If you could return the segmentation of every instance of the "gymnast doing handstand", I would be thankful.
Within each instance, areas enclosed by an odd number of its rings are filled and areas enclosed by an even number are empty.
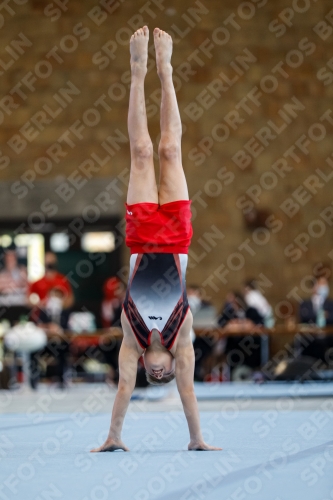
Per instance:
[[[133,34],[130,41],[131,65],[131,81],[128,120],[131,156],[131,167],[126,206],[126,244],[131,249],[129,282],[121,319],[124,334],[119,356],[119,385],[113,408],[110,430],[106,442],[92,451],[129,450],[122,441],[121,434],[124,419],[136,381],[138,361],[142,355],[148,381],[153,384],[164,384],[175,378],[188,424],[190,436],[189,450],[221,450],[205,443],[202,437],[198,407],[193,385],[195,356],[190,334],[193,320],[187,299],[185,277],[189,247],[192,235],[191,212],[187,184],[182,164],[181,149],[182,126],[172,76],[171,56],[172,52],[172,38],[165,32],[155,27],[154,34],[157,72],[161,82],[162,94],[160,116],[161,136],[158,150],[160,170],[159,189],[156,183],[153,158],[153,147],[148,130],[145,102],[144,85],[147,68],[149,29],[145,26]]]

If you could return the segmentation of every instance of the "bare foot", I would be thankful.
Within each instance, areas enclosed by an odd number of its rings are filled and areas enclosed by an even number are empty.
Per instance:
[[[108,438],[105,443],[101,446],[97,448],[90,450],[92,452],[112,452],[118,450],[122,450],[126,452],[130,451],[129,450],[124,444],[122,441]]]
[[[202,441],[198,442],[193,442],[191,441],[188,446],[188,450],[193,451],[218,451],[222,450],[222,448],[216,447],[209,445]]]
[[[132,35],[130,40],[131,68],[133,73],[138,73],[144,77],[147,72],[148,46],[149,35],[149,31],[147,26],[143,26],[145,27],[139,29]]]
[[[156,54],[156,60],[157,72],[161,79],[165,74],[169,74],[172,72],[171,59],[173,44],[171,36],[158,28],[154,28],[154,42]]]

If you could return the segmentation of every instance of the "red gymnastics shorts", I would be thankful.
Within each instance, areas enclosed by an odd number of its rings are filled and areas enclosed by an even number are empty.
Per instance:
[[[191,238],[193,233],[191,221],[191,200],[182,200],[168,203],[161,205],[154,203],[139,203],[131,205],[126,204],[126,244],[131,250],[131,254],[140,253],[188,253],[188,247],[190,246]]]

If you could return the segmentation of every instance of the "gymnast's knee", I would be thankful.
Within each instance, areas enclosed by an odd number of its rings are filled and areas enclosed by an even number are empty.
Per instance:
[[[143,139],[145,140],[141,140],[135,141],[132,145],[131,143],[131,148],[132,156],[135,158],[143,160],[147,160],[153,157],[153,147],[152,143],[150,139]]]
[[[180,141],[174,140],[169,140],[162,140],[160,141],[158,150],[159,158],[171,162],[177,160],[181,157],[181,148]]]

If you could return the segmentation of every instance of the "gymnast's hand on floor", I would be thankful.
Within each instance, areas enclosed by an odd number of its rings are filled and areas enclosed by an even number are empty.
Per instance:
[[[188,446],[188,450],[193,451],[219,451],[223,449],[221,448],[212,446],[207,444],[203,441],[191,441]]]
[[[119,440],[112,438],[108,438],[105,443],[101,446],[97,448],[91,450],[91,452],[112,452],[118,450],[122,450],[126,452],[130,451],[129,450],[124,444],[121,440]]]

